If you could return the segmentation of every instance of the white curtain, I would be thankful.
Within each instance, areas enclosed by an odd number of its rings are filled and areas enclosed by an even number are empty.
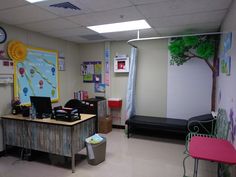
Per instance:
[[[135,103],[136,79],[137,55],[137,48],[132,47],[131,50],[130,63],[130,67],[128,80],[128,84],[126,100],[126,119],[128,119],[134,115],[135,115]]]

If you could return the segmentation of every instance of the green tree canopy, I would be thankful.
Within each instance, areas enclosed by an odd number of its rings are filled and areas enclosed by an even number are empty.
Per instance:
[[[214,38],[207,36],[187,36],[185,37],[175,38],[171,40],[170,44],[169,45],[169,49],[171,56],[170,64],[173,65],[175,64],[179,66],[191,59],[194,58],[199,59],[203,59],[209,66],[213,71],[213,66],[211,65],[210,60],[214,57],[215,51],[215,42]]]

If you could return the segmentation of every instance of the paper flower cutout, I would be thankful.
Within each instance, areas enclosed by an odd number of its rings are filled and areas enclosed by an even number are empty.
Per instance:
[[[11,41],[8,43],[8,47],[7,49],[9,57],[13,60],[17,62],[21,62],[25,60],[27,53],[27,48],[22,42],[18,41]]]

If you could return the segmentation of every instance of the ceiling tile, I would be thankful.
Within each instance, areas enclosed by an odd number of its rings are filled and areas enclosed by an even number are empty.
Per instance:
[[[11,8],[12,8],[25,5],[29,4],[27,1],[23,0],[0,0],[0,5],[1,3],[0,8],[0,10]]]
[[[98,25],[110,23],[122,22],[126,21],[143,19],[143,16],[137,11],[135,7],[128,7],[126,8],[116,9],[102,12],[92,13],[75,16],[71,17],[66,17],[70,20],[76,23],[80,24],[84,26]]]
[[[86,35],[97,34],[97,33],[89,29],[85,28],[78,27],[78,28],[67,29],[59,30],[44,32],[43,33],[47,35],[51,35],[56,37],[71,36],[77,36]]]
[[[137,30],[133,30],[135,31],[119,32],[111,33],[107,33],[101,34],[104,36],[112,40],[118,40],[116,41],[125,40],[129,40],[137,38]],[[153,29],[147,29],[143,30],[140,30],[140,38],[143,38],[156,36],[159,34]]]
[[[68,36],[66,37],[61,37],[61,39],[62,39],[73,42],[80,43],[95,43],[99,42],[110,41],[110,39],[102,40],[87,40],[78,36]]]
[[[65,37],[60,37],[61,39],[73,42],[80,43],[80,42],[83,43],[88,41],[77,36],[63,36]]]
[[[176,0],[174,1],[167,1],[163,2],[140,5],[137,6],[137,7],[143,15],[147,18],[158,17],[162,17],[175,15],[179,15],[190,14],[200,12],[205,12],[210,11],[227,9],[230,4],[231,0],[214,0],[214,4],[212,0]]]
[[[27,29],[33,31],[42,32],[47,31],[51,31],[63,29],[74,28],[78,27],[78,25],[74,23],[62,18],[57,18],[59,19],[54,19],[46,21],[37,22],[35,23],[30,23],[21,25],[17,25],[25,29]]]
[[[45,1],[39,2],[34,5],[36,5],[53,13],[59,16],[63,17],[75,15],[87,13],[92,11],[78,0],[51,0],[49,1]],[[65,3],[63,2],[68,2],[74,5],[79,8],[80,8],[80,10],[76,10],[67,8],[66,9],[61,7],[50,7],[50,5],[58,4],[61,3]]]
[[[219,23],[205,23],[201,24],[194,24],[182,26],[171,27],[161,28],[156,28],[156,31],[162,35],[162,36],[173,35],[191,34],[195,33],[199,33],[214,32],[218,31],[218,29],[220,25]]]
[[[129,0],[132,4],[137,5],[143,4],[154,3],[158,2],[171,1],[169,0]],[[175,0],[171,0],[173,1]]]
[[[132,4],[128,1],[130,0],[88,0],[80,2],[82,3],[87,7],[90,9],[94,10],[95,11],[103,11],[113,9],[125,7],[131,6]],[[80,0],[76,0],[78,1]]]
[[[57,16],[44,10],[40,9],[40,8],[33,5],[26,5],[28,6],[17,7],[19,8],[14,8],[6,10],[0,11],[0,21],[4,22],[8,24],[21,24],[26,23],[39,21],[56,18]]]
[[[160,28],[178,26],[194,24],[205,23],[209,23],[214,22],[221,23],[227,11],[226,10],[222,10],[220,11],[215,11],[207,13],[200,13],[185,15],[174,16],[158,18],[152,18],[148,19],[149,24],[153,27],[155,28],[162,27]]]

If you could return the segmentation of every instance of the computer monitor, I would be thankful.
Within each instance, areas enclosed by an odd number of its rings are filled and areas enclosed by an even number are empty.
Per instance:
[[[50,97],[34,96],[30,96],[31,105],[34,106],[36,113],[36,118],[43,118],[50,117],[52,113],[52,108],[51,101]]]

